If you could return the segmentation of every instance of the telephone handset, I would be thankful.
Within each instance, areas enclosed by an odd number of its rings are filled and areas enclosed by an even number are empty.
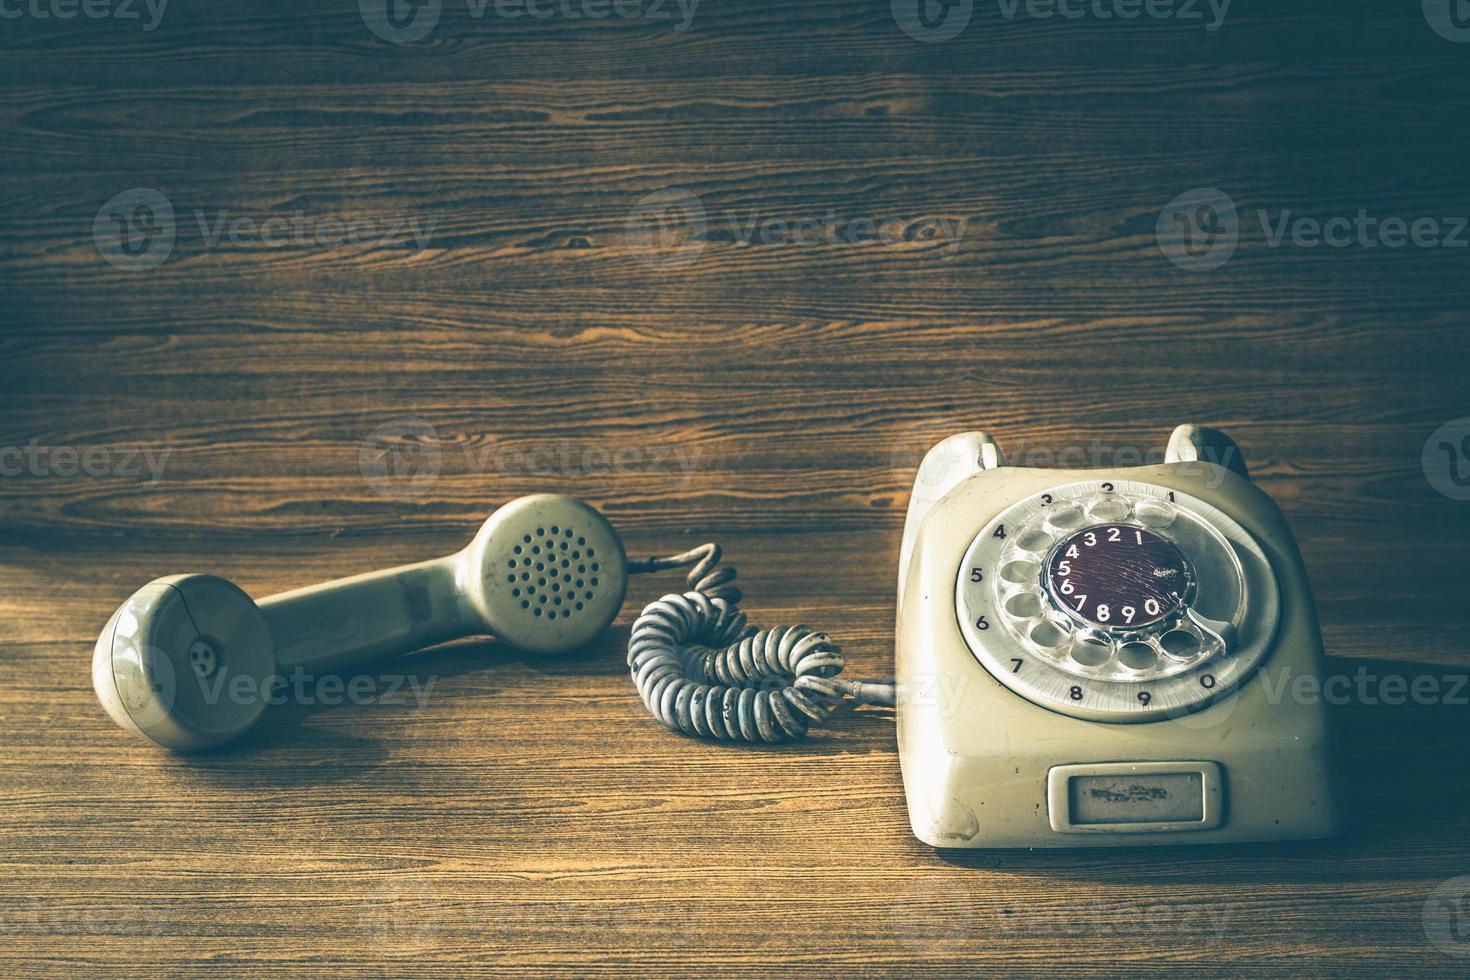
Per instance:
[[[1340,821],[1333,794],[1328,724],[1320,699],[1296,704],[1287,694],[1298,676],[1321,676],[1321,641],[1300,556],[1279,510],[1250,481],[1237,446],[1216,430],[1184,425],[1175,430],[1161,464],[1095,472],[1011,467],[983,432],[952,437],[931,450],[910,508],[901,551],[897,644],[900,755],[911,822],[918,838],[946,847],[1067,846],[1312,837],[1332,834]]]
[[[227,743],[252,728],[273,698],[273,688],[289,671],[329,672],[465,636],[490,634],[519,649],[543,654],[576,648],[602,632],[617,614],[626,591],[628,568],[621,541],[605,518],[588,505],[566,496],[536,495],[513,501],[492,514],[467,547],[450,556],[299,589],[256,602],[229,581],[210,575],[178,575],[158,579],[141,588],[114,613],[98,640],[93,657],[93,686],[106,712],[120,726],[175,751],[196,751]]]

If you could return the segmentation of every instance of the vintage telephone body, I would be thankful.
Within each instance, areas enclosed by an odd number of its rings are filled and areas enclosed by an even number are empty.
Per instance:
[[[630,574],[687,568],[687,590],[649,602],[631,628],[627,658],[631,679],[652,715],[673,732],[728,741],[768,744],[801,737],[843,704],[897,705],[900,754],[911,822],[919,839],[943,847],[1076,846],[1222,841],[1327,835],[1337,827],[1323,709],[1282,698],[1287,679],[1321,672],[1321,644],[1300,559],[1281,514],[1249,481],[1232,442],[1212,430],[1181,426],[1161,465],[1087,472],[1006,467],[990,438],[974,432],[945,439],[925,456],[910,504],[899,564],[897,683],[842,679],[843,656],[827,635],[803,626],[755,629],[738,607],[740,594],[714,543],[675,556],[630,560],[609,521],[582,501],[546,493],[520,498],[498,508],[464,549],[448,556],[299,589],[256,602],[227,580],[202,574],[157,578],[124,602],[105,625],[94,650],[91,674],[99,701],[117,725],[176,752],[227,744],[254,726],[270,702],[273,687],[288,671],[329,672],[466,636],[489,635],[523,652],[553,654],[582,646],[607,628],[622,606]],[[1261,677],[1279,678],[1271,698]]]
[[[1296,678],[1322,676],[1322,646],[1307,579],[1291,533],[1275,504],[1251,483],[1235,445],[1215,430],[1181,425],[1160,464],[1087,471],[1006,467],[995,443],[981,432],[956,435],[932,448],[920,470],[901,545],[897,623],[898,742],[913,833],[936,848],[1053,847],[1189,844],[1329,836],[1339,829],[1328,718],[1320,699],[1300,704],[1290,696]]]

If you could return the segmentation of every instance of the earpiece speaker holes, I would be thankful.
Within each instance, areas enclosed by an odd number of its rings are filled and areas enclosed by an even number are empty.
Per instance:
[[[588,538],[576,529],[559,524],[537,527],[534,532],[521,535],[521,543],[514,546],[513,554],[520,557],[507,560],[507,582],[513,585],[512,596],[520,600],[520,606],[539,619],[544,611],[547,620],[570,618],[574,612],[583,612],[595,596],[595,589],[600,583],[601,563],[595,561],[596,549],[588,544]]]

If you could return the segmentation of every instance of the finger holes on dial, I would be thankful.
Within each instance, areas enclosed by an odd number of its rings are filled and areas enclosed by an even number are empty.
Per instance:
[[[1027,552],[1039,553],[1045,550],[1051,543],[1051,536],[1039,529],[1031,528],[1018,533],[1016,540],[1017,547]]]
[[[1085,520],[1085,516],[1081,508],[1075,504],[1056,505],[1047,512],[1047,520],[1050,525],[1060,530],[1071,530],[1080,527]]]
[[[1198,639],[1190,631],[1179,629],[1167,631],[1160,639],[1160,644],[1167,655],[1176,659],[1186,659],[1197,654],[1200,650]]]
[[[966,611],[957,624],[971,653],[997,682],[1031,700],[1077,717],[1123,722],[1203,705],[1217,687],[1238,679],[1244,662],[1258,663],[1264,643],[1226,631],[1224,643],[1212,631],[1245,619],[1244,592],[1253,575],[1267,565],[1244,535],[1231,535],[1236,524],[1208,504],[1163,486],[1094,477],[1021,497],[977,529],[955,571],[955,609]],[[1264,587],[1251,611],[1260,610],[1262,623],[1276,615],[1274,592]],[[1240,651],[1240,660],[1225,660],[1230,651]],[[1077,555],[1065,553],[1075,540]],[[1258,563],[1254,571],[1245,552]],[[1091,545],[1083,537],[1095,531]]]
[[[1044,622],[1034,626],[1029,635],[1031,640],[1040,647],[1048,649],[1055,649],[1064,643],[1068,635],[1050,622]]]
[[[1082,666],[1091,667],[1101,666],[1109,660],[1112,652],[1109,645],[1095,640],[1083,639],[1074,644],[1070,652],[1071,659]]]
[[[1167,527],[1174,522],[1176,515],[1175,508],[1166,501],[1154,499],[1145,499],[1137,503],[1134,508],[1135,515],[1139,522],[1147,527],[1158,529]]]
[[[1090,516],[1096,520],[1112,522],[1124,520],[1129,516],[1130,510],[1128,502],[1119,496],[1110,494],[1098,497],[1091,501],[1088,508]]]
[[[1132,670],[1139,671],[1149,670],[1157,664],[1157,655],[1154,649],[1147,643],[1135,641],[1121,645],[1118,652],[1118,658],[1123,665]]]
[[[1014,594],[1005,600],[1004,607],[1006,612],[1011,616],[1022,619],[1033,618],[1041,613],[1041,600],[1038,593],[1022,591]]]
[[[1016,584],[1029,584],[1037,581],[1040,573],[1040,565],[1036,562],[1025,560],[1017,560],[1006,563],[1001,570],[1001,576],[1003,580]]]

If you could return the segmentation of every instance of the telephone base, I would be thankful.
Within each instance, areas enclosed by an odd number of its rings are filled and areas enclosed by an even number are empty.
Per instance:
[[[1150,846],[1329,837],[1342,827],[1329,718],[1321,699],[1302,698],[1302,677],[1322,678],[1322,645],[1309,586],[1294,540],[1278,508],[1250,482],[1233,443],[1216,431],[1184,425],[1176,431],[1163,463],[1112,470],[1077,471],[1006,466],[988,436],[970,432],[938,444],[921,472],[904,537],[896,637],[898,741],[910,822],[917,838],[937,848]]]

